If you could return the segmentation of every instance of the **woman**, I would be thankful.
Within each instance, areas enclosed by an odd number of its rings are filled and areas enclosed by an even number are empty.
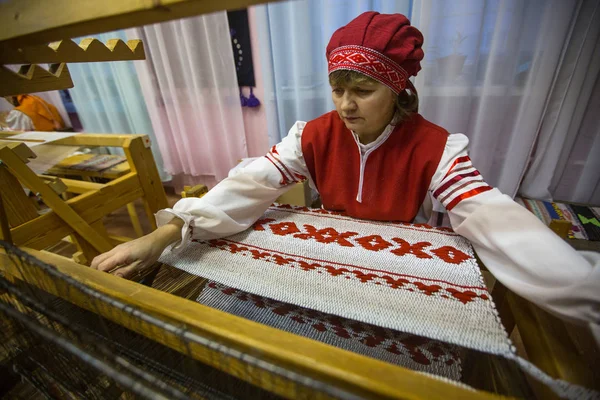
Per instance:
[[[454,230],[470,240],[487,268],[508,288],[560,316],[597,327],[600,321],[599,298],[600,269],[566,244],[526,210],[487,184],[471,163],[467,153],[468,139],[463,134],[449,134],[442,128],[427,121],[416,112],[418,101],[415,90],[408,78],[417,74],[423,57],[421,33],[401,14],[385,15],[368,11],[334,33],[327,49],[332,96],[336,110],[307,123],[297,122],[286,137],[265,156],[244,168],[239,174],[224,180],[201,199],[182,199],[171,209],[161,210],[157,215],[159,228],[149,235],[120,246],[94,259],[92,267],[105,271],[120,265],[133,264],[117,271],[117,275],[125,276],[135,269],[154,263],[166,247],[176,252],[192,239],[210,239],[231,235],[245,230],[259,218],[273,201],[297,182],[307,180],[320,195],[324,208],[344,212],[353,217],[380,220],[425,222],[433,210],[447,209]]]

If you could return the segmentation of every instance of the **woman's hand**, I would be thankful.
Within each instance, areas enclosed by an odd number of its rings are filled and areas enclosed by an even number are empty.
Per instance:
[[[113,249],[94,258],[91,264],[91,267],[100,271],[109,272],[120,266],[124,266],[114,271],[115,275],[127,278],[131,276],[134,271],[139,271],[154,264],[167,246],[181,239],[181,230],[184,222],[178,218],[174,218],[170,223],[160,227],[152,233],[119,245]]]

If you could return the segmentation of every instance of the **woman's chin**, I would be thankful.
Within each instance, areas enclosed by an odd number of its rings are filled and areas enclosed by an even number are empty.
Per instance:
[[[363,124],[360,122],[364,121],[362,119],[350,120],[346,120],[345,118],[344,122],[346,127],[351,130],[355,130],[360,128]]]

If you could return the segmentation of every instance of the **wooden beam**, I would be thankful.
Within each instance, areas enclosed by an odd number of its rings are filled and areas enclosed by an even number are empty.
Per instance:
[[[124,145],[124,151],[132,171],[137,173],[139,177],[141,187],[144,192],[144,204],[146,213],[151,225],[152,230],[157,229],[154,215],[157,211],[169,207],[166,196],[150,147],[150,139],[146,136],[141,137],[132,137],[129,143]]]
[[[108,0],[104,1],[88,0],[55,0],[51,2],[35,0],[5,0],[0,3],[0,51],[9,51],[26,46],[43,44],[54,41],[139,26],[219,11],[238,9],[265,2],[264,0]]]
[[[66,202],[86,223],[91,224],[101,219],[110,213],[143,196],[143,192],[139,186],[139,181],[135,173],[130,173],[107,184],[101,190],[88,192],[71,199]],[[11,230],[14,243],[19,246],[25,246],[40,249],[50,246],[69,234],[73,233],[73,229],[63,222],[55,212],[50,212]]]
[[[107,41],[106,45],[96,39],[88,38],[81,41],[79,45],[71,40],[63,40],[45,45],[31,46],[20,48],[7,48],[0,52],[0,64],[29,64],[52,63],[67,63],[134,60],[145,60],[145,55],[144,48],[141,40],[130,40],[126,43],[119,39],[111,39]]]
[[[88,147],[124,147],[133,137],[143,137],[147,135],[113,134],[102,134],[86,133],[68,137],[54,141],[53,144],[58,145],[76,146],[81,147],[83,146]]]
[[[110,235],[109,238],[111,241],[115,246],[120,244],[129,242],[130,241],[134,240],[134,238],[127,237],[121,236]]]
[[[9,96],[29,93],[68,89],[74,86],[66,63],[60,64],[52,64],[48,70],[45,69],[36,64],[22,66],[17,73],[4,66],[0,66],[0,82],[3,82],[0,86],[0,96]]]
[[[9,172],[7,167],[2,163],[0,163],[0,184],[4,205],[5,212],[7,216],[9,227],[16,227],[39,217],[37,210],[32,201],[28,198],[19,181]]]
[[[76,288],[59,279],[54,278],[39,268],[28,268],[26,275],[5,255],[0,252],[0,270],[111,320],[140,334],[220,370],[286,398],[326,398],[333,397],[293,381],[287,377],[273,372],[244,360],[256,359],[279,367],[354,396],[367,399],[497,399],[501,397],[489,393],[466,389],[417,372],[344,350],[251,321],[123,279],[69,262],[60,257],[38,251],[26,250],[33,256],[47,263],[55,265],[58,270],[102,293],[169,323],[185,328],[187,332],[246,355],[239,358],[217,350],[217,346],[206,346],[196,342],[184,342],[171,330],[162,329],[144,320],[132,317],[130,312],[111,303],[94,301]]]
[[[86,241],[82,236],[77,233],[73,233],[71,236],[73,240],[73,242],[78,248],[77,256],[74,255],[73,259],[78,263],[84,265],[90,265],[93,259],[100,254],[97,250]],[[95,230],[108,242],[112,245],[113,241],[109,237],[103,224],[102,219],[100,219],[90,224],[94,230]]]
[[[132,202],[127,204],[127,208],[129,216],[135,232],[138,238],[144,236],[144,232],[141,226],[137,212],[135,207],[135,203]]]
[[[522,339],[529,360],[542,370],[552,377],[597,390],[600,390],[600,382],[595,375],[595,365],[589,365],[583,360],[577,347],[570,336],[565,322],[543,310],[534,304],[509,291],[506,296]],[[544,393],[550,393],[547,387],[539,385]],[[588,327],[578,327],[583,331],[588,331]]]
[[[10,244],[14,244],[12,240],[12,237],[8,220],[8,216],[7,216],[4,204],[3,195],[0,190],[0,239]]]
[[[84,181],[62,178],[61,177],[61,181],[66,185],[66,191],[70,193],[80,194],[95,190],[100,190],[105,186],[104,184]],[[45,175],[37,175],[42,179],[47,182],[53,181],[57,177]]]
[[[6,147],[12,150],[14,154],[15,154],[20,158],[23,163],[28,163],[30,158],[37,158],[37,156],[25,143],[21,142],[2,140],[0,138],[0,149]]]

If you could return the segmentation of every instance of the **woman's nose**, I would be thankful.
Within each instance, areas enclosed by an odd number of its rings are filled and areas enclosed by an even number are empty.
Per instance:
[[[357,105],[354,98],[355,97],[351,95],[353,94],[345,93],[342,99],[342,111],[352,111],[356,110],[357,106]]]

